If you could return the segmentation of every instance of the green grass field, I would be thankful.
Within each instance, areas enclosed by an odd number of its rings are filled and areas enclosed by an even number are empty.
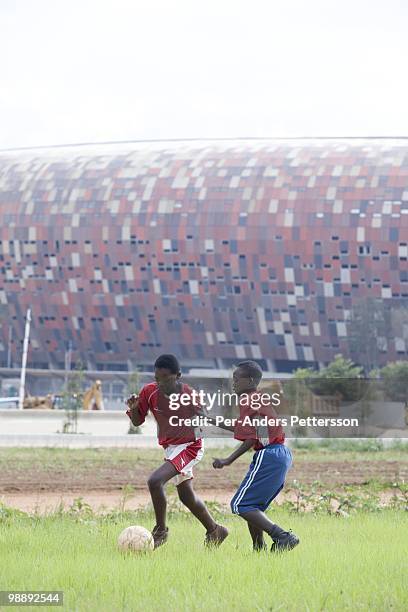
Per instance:
[[[172,484],[168,486],[170,539],[164,547],[144,555],[124,555],[116,549],[117,537],[124,527],[135,523],[152,529],[155,521],[151,510],[125,511],[127,497],[136,493],[132,486],[138,484],[145,490],[145,476],[162,462],[161,449],[0,449],[0,484],[18,486],[20,491],[40,489],[45,483],[58,485],[75,476],[73,483],[83,483],[72,506],[61,506],[48,515],[27,514],[3,505],[0,493],[0,590],[64,590],[64,609],[75,612],[192,611],[281,611],[408,610],[408,592],[406,588],[408,538],[407,487],[404,481],[408,459],[408,447],[401,443],[385,450],[375,440],[360,443],[335,441],[321,446],[305,441],[293,450],[298,473],[308,476],[317,464],[324,482],[287,482],[295,496],[270,508],[271,519],[300,535],[301,543],[295,550],[279,556],[266,553],[254,554],[245,523],[238,517],[233,517],[222,503],[209,502],[212,514],[230,528],[230,536],[219,550],[209,551],[203,548],[204,530],[187,512],[181,510]],[[246,470],[249,457],[245,456],[236,463],[234,472],[222,472],[223,480],[216,483],[211,465],[212,454],[226,455],[225,450],[210,450],[197,470],[197,491],[205,481],[218,490],[240,481]],[[98,483],[123,490],[123,499],[116,509],[94,511],[82,498],[88,486]],[[345,480],[358,472],[359,482]],[[23,610],[27,607],[11,607],[3,609]],[[400,477],[394,482],[396,469]]]
[[[385,510],[377,513],[357,513],[347,518],[307,514],[292,514],[277,508],[271,514],[277,522],[295,531],[302,540],[297,549],[279,556],[252,553],[249,535],[242,520],[237,517],[223,516],[222,521],[230,528],[230,536],[220,549],[212,551],[205,550],[202,543],[204,535],[202,527],[187,515],[171,511],[169,522],[172,537],[165,546],[151,553],[125,556],[116,549],[117,536],[128,524],[140,524],[151,529],[154,521],[152,515],[144,513],[112,513],[106,516],[96,516],[87,506],[43,517],[26,515],[3,507],[0,511],[1,589],[64,590],[64,609],[72,611],[129,611],[240,610],[302,610],[314,612],[318,610],[408,610],[408,596],[406,584],[408,538],[407,515],[400,511]]]

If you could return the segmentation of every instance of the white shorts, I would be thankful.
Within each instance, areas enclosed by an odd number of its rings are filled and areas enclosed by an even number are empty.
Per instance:
[[[193,478],[193,468],[202,458],[204,454],[204,447],[202,438],[192,442],[176,445],[170,445],[164,449],[165,453],[165,459],[173,464],[179,473],[171,479],[177,486],[185,481]]]

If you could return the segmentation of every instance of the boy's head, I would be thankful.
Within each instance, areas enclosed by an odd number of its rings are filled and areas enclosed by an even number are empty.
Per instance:
[[[181,372],[179,363],[176,357],[171,354],[163,354],[157,358],[154,364],[155,375],[155,379],[161,391],[166,394],[170,394],[174,392],[176,388],[176,381],[181,377]]]
[[[233,373],[233,391],[239,395],[243,393],[256,390],[258,385],[262,378],[262,370],[256,362],[248,360],[239,363]]]

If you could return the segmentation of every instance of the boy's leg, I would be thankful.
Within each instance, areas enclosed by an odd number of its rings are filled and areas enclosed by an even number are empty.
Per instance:
[[[180,500],[200,522],[205,527],[207,531],[212,531],[216,528],[217,524],[212,517],[203,501],[196,495],[193,486],[193,481],[191,477],[189,480],[185,480],[177,486],[177,492]]]
[[[261,551],[266,549],[266,546],[263,535],[263,530],[253,525],[249,522],[247,522],[248,527],[250,532],[253,544],[253,551]]]
[[[295,535],[283,529],[278,525],[273,523],[264,513],[273,499],[277,496],[283,487],[286,474],[291,462],[290,452],[286,447],[280,446],[265,448],[255,453],[253,461],[245,478],[231,501],[231,508],[233,512],[245,519],[252,528],[266,532],[276,543],[275,549],[292,548],[300,542]]]
[[[257,529],[261,529],[267,533],[273,540],[271,552],[279,552],[285,550],[290,550],[299,544],[299,538],[290,531],[283,530],[279,525],[272,523],[261,510],[253,510],[246,512],[240,512],[239,515],[247,521],[249,526],[256,526]]]
[[[213,531],[217,525],[213,518],[211,516],[203,501],[197,496],[193,488],[192,479],[188,479],[177,485],[178,496],[180,500],[202,524],[206,528],[207,532]]]
[[[147,482],[152,500],[153,505],[156,518],[156,525],[154,531],[161,533],[166,532],[166,510],[167,504],[164,489],[164,484],[179,473],[170,462],[167,461],[151,474]]]
[[[267,533],[274,540],[278,539],[285,535],[287,532],[278,525],[269,520],[263,511],[259,510],[252,510],[247,512],[239,512],[239,515],[247,521],[249,526],[256,530]]]
[[[195,494],[191,477],[177,485],[177,489],[180,500],[202,524],[206,528],[207,534],[206,541],[207,543],[220,544],[228,536],[228,530],[224,527],[216,523],[212,517],[203,501]]]

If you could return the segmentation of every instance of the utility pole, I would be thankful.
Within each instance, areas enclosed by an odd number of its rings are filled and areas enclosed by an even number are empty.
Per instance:
[[[30,307],[27,311],[26,320],[24,340],[22,362],[20,382],[19,403],[19,409],[22,410],[23,409],[23,405],[25,393],[25,384],[26,370],[27,358],[29,341],[31,318],[31,310]]]
[[[69,372],[71,371],[72,351],[72,343],[70,340],[68,343],[68,348],[65,353],[65,390],[67,386]]]

